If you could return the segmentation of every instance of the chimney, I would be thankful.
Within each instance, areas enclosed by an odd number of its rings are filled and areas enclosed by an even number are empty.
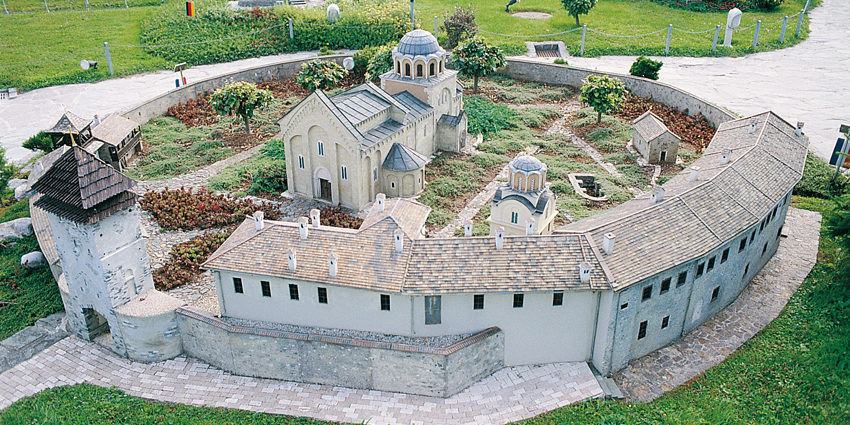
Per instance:
[[[589,263],[585,262],[581,262],[579,266],[579,274],[581,283],[590,283],[590,277],[591,267]]]
[[[654,186],[650,194],[650,203],[655,204],[662,201],[664,196],[664,191],[663,187],[659,186],[655,185],[657,186]]]
[[[721,155],[721,165],[723,165],[728,164],[731,160],[732,153],[731,149],[726,148],[728,149],[723,149]]]
[[[536,222],[533,218],[529,217],[526,221],[526,225],[525,227],[527,237],[529,235],[533,235]]]
[[[338,272],[338,258],[339,258],[335,253],[331,252],[328,257],[329,271],[330,278],[331,277],[336,277]]]
[[[602,248],[603,252],[607,255],[612,255],[613,251],[615,239],[615,235],[609,232],[603,235],[602,244]]]
[[[757,121],[754,117],[752,120],[751,118],[750,125],[748,130],[748,134],[749,132],[751,134],[755,132],[757,125]]]
[[[313,227],[319,227],[320,225],[320,210],[318,209],[311,209],[310,212],[310,218],[312,226]]]
[[[95,114],[93,118],[93,123],[92,127],[95,127],[100,124],[100,120],[98,114]]]
[[[467,221],[463,224],[464,232],[464,237],[468,237],[472,236],[473,229],[473,225],[471,222]]]
[[[253,217],[255,221],[255,227],[256,231],[260,231],[263,230],[264,226],[264,213],[261,211],[255,211],[253,215]]]
[[[298,223],[300,236],[301,239],[307,239],[308,233],[308,221],[307,217],[302,217],[298,219]]]
[[[403,246],[404,242],[403,237],[403,233],[400,229],[396,229],[393,234],[393,237],[395,245],[395,252],[400,253],[403,251]]]
[[[689,177],[690,181],[697,181],[699,176],[700,167],[698,166],[691,166],[690,169],[690,173]]]
[[[799,137],[800,136],[803,134],[802,131],[804,124],[804,122],[797,122],[796,131],[795,130],[795,135]]]
[[[290,248],[287,253],[286,256],[288,263],[289,270],[293,272],[296,271],[296,252],[294,248]]]
[[[504,227],[499,226],[496,231],[495,238],[496,249],[501,250],[503,247],[504,237],[505,231]]]
[[[378,193],[376,196],[375,203],[377,207],[377,212],[383,212],[385,203],[386,195],[382,193]]]

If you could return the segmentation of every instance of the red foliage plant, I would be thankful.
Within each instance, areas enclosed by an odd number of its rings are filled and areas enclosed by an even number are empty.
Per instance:
[[[217,118],[217,114],[212,108],[209,102],[210,97],[209,93],[204,93],[193,99],[189,99],[188,101],[179,103],[168,108],[166,115],[176,118],[184,124],[190,127],[202,125],[209,125],[215,122]]]
[[[348,213],[339,206],[334,207],[325,207],[320,210],[320,220],[322,225],[329,226],[353,229],[359,229],[363,221],[364,220]]]
[[[670,130],[681,138],[683,142],[690,144],[701,152],[710,142],[716,131],[701,114],[690,116],[687,110],[681,111],[673,107],[656,102],[649,98],[644,98],[628,94],[620,110],[616,115],[631,121],[641,115],[649,109],[661,119]]]
[[[231,233],[232,229],[219,232],[209,232],[172,247],[168,262],[153,272],[153,277],[155,288],[162,291],[172,289],[193,282],[201,272],[200,267],[213,252],[218,249]]]
[[[175,229],[189,230],[228,226],[239,222],[256,211],[263,211],[266,219],[275,220],[279,217],[279,211],[273,204],[264,202],[256,203],[248,199],[236,199],[214,193],[203,188],[194,193],[192,189],[181,188],[174,190],[167,189],[157,192],[148,192],[140,201],[141,207],[152,215],[161,228],[170,230]]]

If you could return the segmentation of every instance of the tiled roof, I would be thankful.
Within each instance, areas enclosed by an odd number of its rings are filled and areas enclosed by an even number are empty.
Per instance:
[[[389,109],[391,105],[380,97],[366,90],[362,90],[355,93],[341,95],[338,97],[331,98],[344,116],[355,126],[372,117]]]
[[[392,146],[385,159],[382,164],[383,169],[394,171],[411,171],[419,169],[425,166],[428,160],[425,156],[397,142],[392,144]]]
[[[365,133],[361,142],[361,149],[366,149],[387,139],[403,129],[404,125],[394,120],[390,119],[371,129]]]
[[[133,121],[118,114],[112,114],[104,119],[92,129],[92,136],[97,139],[113,146],[117,146],[125,138],[139,125]]]
[[[383,211],[378,211],[378,205],[374,204],[365,218],[360,228],[364,229],[374,225],[389,216],[410,238],[415,239],[420,238],[426,220],[432,208],[418,202],[402,198],[392,198],[385,200]]]
[[[634,120],[634,130],[642,136],[644,140],[652,140],[669,130],[659,117],[650,111],[649,110]]]
[[[90,119],[84,119],[69,111],[66,111],[60,118],[54,126],[44,132],[49,133],[67,133],[69,130],[74,133],[78,133],[93,121]]]
[[[771,112],[728,122],[720,126],[703,156],[693,163],[691,167],[700,167],[697,181],[689,181],[690,169],[686,169],[664,184],[665,193],[661,202],[654,204],[644,195],[601,213],[565,226],[563,230],[574,232],[589,232],[597,246],[601,246],[602,235],[610,232],[615,235],[614,252],[604,257],[615,280],[614,289],[620,289],[665,270],[703,256],[760,221],[791,190],[801,177],[807,151],[808,139],[794,135],[794,127]],[[731,150],[731,160],[726,165],[721,162],[722,151]],[[750,132],[751,122],[756,122],[756,129]]]
[[[535,214],[542,214],[546,207],[552,194],[550,189],[534,191],[519,191],[514,189],[507,183],[502,183],[497,189],[492,200],[493,205],[497,205],[505,200],[515,200],[523,204]]]
[[[438,121],[437,125],[442,126],[455,127],[460,124],[461,120],[465,113],[465,111],[461,111],[460,115],[450,115],[446,114],[442,115]]]
[[[34,233],[37,239],[41,250],[49,264],[56,264],[59,260],[59,256],[51,228],[49,223],[49,219],[45,211],[34,205],[43,195],[39,194],[35,194],[30,200],[30,213]]]
[[[433,110],[433,108],[420,100],[407,91],[403,91],[391,96],[394,98],[408,109],[413,119],[415,120]]]

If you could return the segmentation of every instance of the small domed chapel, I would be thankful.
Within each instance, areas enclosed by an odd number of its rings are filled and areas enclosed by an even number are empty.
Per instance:
[[[368,82],[332,97],[317,89],[280,119],[281,137],[285,141],[287,177],[291,194],[322,200],[357,210],[364,208],[380,192],[392,197],[408,197],[417,195],[424,189],[425,179],[424,167],[431,155],[438,150],[457,152],[464,147],[467,123],[462,103],[462,86],[457,78],[457,72],[446,68],[446,54],[433,35],[423,30],[413,30],[405,35],[393,51],[393,69],[380,76],[381,86]]]

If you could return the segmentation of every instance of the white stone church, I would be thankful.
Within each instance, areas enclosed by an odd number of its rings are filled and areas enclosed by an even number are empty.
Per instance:
[[[364,208],[380,192],[393,197],[408,197],[417,195],[423,190],[425,182],[424,167],[431,155],[438,150],[457,152],[464,146],[467,122],[462,103],[462,87],[457,78],[457,71],[446,69],[446,54],[432,34],[422,30],[414,30],[405,35],[393,51],[394,69],[380,76],[381,88],[368,82],[330,98],[321,90],[316,90],[280,119],[281,137],[285,141],[288,188],[291,194],[322,200],[357,210]]]

